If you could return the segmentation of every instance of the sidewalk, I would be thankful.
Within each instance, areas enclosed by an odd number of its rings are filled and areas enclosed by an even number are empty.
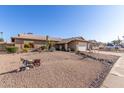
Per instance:
[[[101,53],[105,54],[116,55],[121,56],[118,60],[114,65],[110,72],[104,81],[101,87],[102,88],[124,88],[124,53],[118,53],[104,52],[98,52]]]

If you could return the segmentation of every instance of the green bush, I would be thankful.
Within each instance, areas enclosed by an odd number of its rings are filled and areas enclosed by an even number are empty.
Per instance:
[[[23,48],[23,52],[28,52],[29,49],[27,48]]]
[[[51,52],[55,51],[56,50],[55,47],[52,47],[48,50]]]
[[[13,46],[9,47],[11,46],[7,47],[6,48],[7,52],[10,53],[16,53],[18,49],[18,47]]]
[[[30,48],[30,44],[24,44],[24,48]]]
[[[42,45],[40,48],[42,49],[40,50],[44,50],[47,49],[46,45]]]

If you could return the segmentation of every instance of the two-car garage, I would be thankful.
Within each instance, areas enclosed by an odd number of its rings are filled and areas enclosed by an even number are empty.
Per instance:
[[[86,51],[87,50],[87,46],[85,45],[77,45],[76,48],[77,46],[77,51]]]

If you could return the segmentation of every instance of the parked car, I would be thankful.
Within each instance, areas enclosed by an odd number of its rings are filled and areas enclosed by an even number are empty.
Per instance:
[[[122,48],[120,47],[122,46],[118,45],[113,46],[116,48],[114,49],[117,49]]]
[[[105,48],[109,50],[117,50],[121,48],[121,46],[119,45],[114,45],[110,43],[111,44],[107,44],[107,46]]]
[[[114,49],[116,47],[112,44],[110,43],[109,42],[105,48],[108,49]]]

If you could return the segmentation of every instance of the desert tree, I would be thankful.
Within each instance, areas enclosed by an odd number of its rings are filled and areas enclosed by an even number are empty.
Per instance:
[[[0,42],[3,42],[4,40],[2,36],[3,34],[3,32],[0,32],[1,37],[0,38]]]

